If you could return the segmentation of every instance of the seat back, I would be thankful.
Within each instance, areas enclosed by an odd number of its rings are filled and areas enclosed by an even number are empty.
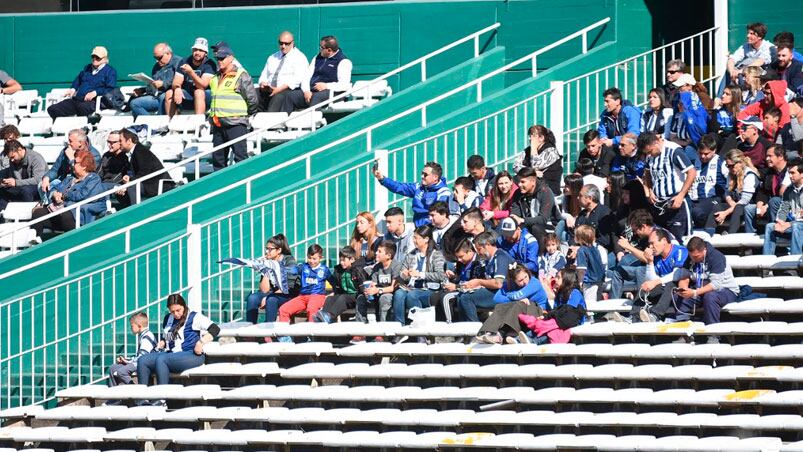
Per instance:
[[[97,125],[97,129],[102,130],[119,130],[126,127],[131,126],[134,122],[134,118],[131,116],[103,116]]]
[[[289,116],[287,113],[281,112],[260,112],[250,118],[250,123],[254,130],[269,127],[269,130],[276,130],[283,129],[286,125],[280,121],[286,121]]]
[[[46,135],[51,133],[51,129],[54,121],[49,117],[28,117],[21,119],[18,125],[18,128],[22,136],[29,135],[27,136],[38,135]]]
[[[314,130],[321,127],[326,124],[321,111],[314,111],[301,114],[292,113],[286,123],[288,129],[309,130]]]
[[[51,128],[52,133],[55,135],[67,135],[70,130],[76,129],[87,128],[88,124],[88,120],[87,117],[60,117],[55,119]]]
[[[381,80],[372,84],[368,81],[361,81],[355,81],[353,88],[354,90],[351,95],[354,99],[361,99],[380,98],[388,95],[389,86],[387,80]]]

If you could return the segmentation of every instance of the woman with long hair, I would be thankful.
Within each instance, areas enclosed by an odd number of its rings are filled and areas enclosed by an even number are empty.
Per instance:
[[[744,208],[749,204],[754,204],[757,190],[760,185],[760,177],[758,171],[747,156],[741,150],[733,149],[726,153],[726,166],[729,170],[728,179],[728,191],[725,198],[725,202],[716,205],[710,213],[706,222],[705,228],[713,233],[717,226],[722,225],[729,217],[728,233],[737,233],[744,219]]]
[[[151,385],[151,374],[156,373],[156,385],[168,384],[170,373],[180,373],[186,370],[202,365],[205,360],[203,349],[204,345],[215,339],[220,331],[219,326],[199,312],[191,311],[181,294],[170,294],[167,299],[167,307],[169,312],[164,318],[162,325],[162,335],[155,351],[141,356],[137,362],[137,372],[139,383]],[[165,406],[165,400],[160,400],[153,404]]]
[[[406,313],[413,307],[430,307],[430,295],[435,291],[440,290],[442,284],[448,281],[445,272],[445,260],[442,253],[435,248],[432,225],[426,224],[416,228],[413,235],[414,249],[409,253],[405,257],[400,274],[401,287],[393,293],[393,310],[395,319],[403,325],[406,323]]]
[[[525,167],[532,167],[536,172],[537,177],[543,179],[556,196],[560,193],[560,180],[562,172],[562,159],[555,146],[556,140],[552,131],[542,125],[534,125],[529,128],[528,133],[530,144],[516,158],[513,165],[514,172],[518,173],[519,170]]]
[[[583,177],[578,173],[573,173],[565,176],[564,180],[563,195],[561,207],[561,219],[556,226],[555,232],[561,242],[565,242],[569,239],[565,230],[574,228],[575,222],[581,210],[579,199],[580,192],[583,186]]]
[[[372,213],[365,211],[357,215],[351,237],[350,244],[357,254],[357,260],[356,265],[363,267],[375,264],[375,253],[381,240],[380,235],[377,228],[375,219]]]
[[[519,342],[517,335],[521,330],[518,318],[519,314],[525,314],[535,316],[540,316],[550,308],[546,293],[539,279],[533,275],[527,267],[519,263],[514,263],[508,270],[505,281],[502,286],[494,296],[495,306],[492,313],[484,323],[474,341],[481,343],[502,344],[503,340],[510,344]]]
[[[268,261],[274,261],[271,265],[279,269],[280,275],[277,277],[286,279],[286,287],[282,288],[283,284],[271,284],[270,278],[265,275],[260,276],[259,290],[248,295],[246,303],[246,320],[252,323],[258,323],[259,309],[265,309],[265,322],[276,322],[279,307],[287,301],[294,297],[299,288],[299,276],[287,274],[282,270],[296,265],[296,259],[292,256],[286,236],[280,233],[272,237],[266,242],[263,260]]]
[[[761,80],[761,76],[764,70],[759,66],[749,66],[744,69],[744,74],[745,88],[742,92],[742,105],[743,107],[759,101],[764,98],[763,89],[763,84]]]
[[[642,116],[643,123],[641,132],[653,132],[657,134],[662,135],[669,130],[673,114],[671,105],[665,96],[664,90],[659,88],[653,88],[648,95],[648,106]]]
[[[553,297],[553,309],[540,317],[523,314],[519,315],[519,321],[532,332],[532,337],[536,343],[568,343],[571,338],[571,328],[583,324],[586,316],[586,306],[581,289],[580,279],[574,267],[565,267],[558,272],[555,281],[556,288],[546,287],[547,295]],[[522,341],[529,339],[529,334],[519,334]]]
[[[736,115],[742,110],[742,89],[737,85],[733,84],[727,86],[724,90],[721,98],[717,98],[715,101],[714,115],[720,136],[725,136],[735,133],[736,121]]]
[[[508,217],[511,203],[513,197],[518,190],[518,187],[509,172],[504,170],[496,175],[493,185],[488,196],[485,198],[480,206],[483,214],[483,218],[487,221],[493,220],[498,221]]]

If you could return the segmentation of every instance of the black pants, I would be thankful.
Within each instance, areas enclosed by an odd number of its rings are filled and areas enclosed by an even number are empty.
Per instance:
[[[744,205],[738,203],[735,207],[728,220],[728,233],[737,233],[739,230],[744,220]],[[715,230],[718,225],[715,218],[715,214],[729,208],[728,203],[720,203],[710,210],[705,226],[706,229],[713,229]]]
[[[229,149],[234,153],[234,163],[247,159],[247,145],[246,140],[242,140],[224,148],[217,150],[212,153],[213,169],[216,171],[228,166]],[[216,147],[231,140],[241,137],[247,134],[247,126],[242,124],[227,126],[226,124],[219,127],[212,126],[213,144]]]
[[[347,310],[355,307],[357,300],[357,294],[332,294],[326,298],[322,309],[329,314],[333,319]]]
[[[683,237],[691,234],[690,221],[691,215],[688,200],[684,200],[679,209],[672,209],[668,206],[672,201],[667,201],[666,206],[662,209],[653,206],[653,216],[657,225],[666,229],[672,233],[679,242]]]
[[[329,99],[330,95],[329,89],[317,92],[313,92],[311,100],[309,104],[306,103],[303,91],[299,90],[294,90],[289,92],[284,101],[282,110],[288,113],[291,113],[296,110],[302,110],[325,101]]]
[[[39,199],[37,185],[29,185],[27,186],[19,186],[4,188],[0,188],[0,211],[4,211],[9,202],[33,202]]]
[[[695,201],[693,200],[689,201],[692,218],[692,225],[699,228],[705,227],[709,215],[721,201],[717,198],[703,198]]]
[[[271,90],[268,88],[258,90],[259,100],[259,110],[265,112],[280,112],[285,111],[284,107],[286,98],[291,92],[298,91],[300,92],[300,89],[282,91],[275,95],[271,96]],[[302,101],[303,99],[303,92],[302,94]]]
[[[95,101],[84,101],[74,98],[69,98],[49,107],[47,111],[50,116],[54,119],[59,117],[80,116],[88,116],[94,113],[96,104]]]
[[[674,282],[670,282],[664,285],[659,284],[646,296],[651,305],[647,310],[662,320],[667,317],[673,317],[676,311],[675,306],[673,289],[677,286]],[[638,300],[632,305],[631,318],[638,319],[638,311],[645,305]],[[681,300],[678,296],[678,302]]]
[[[44,229],[46,226],[52,230],[67,231],[75,229],[75,218],[72,210],[64,210],[57,215],[42,222],[36,223],[35,220],[51,213],[46,207],[38,207],[32,211],[32,220],[35,223],[31,225],[35,230],[38,236],[41,237]]]

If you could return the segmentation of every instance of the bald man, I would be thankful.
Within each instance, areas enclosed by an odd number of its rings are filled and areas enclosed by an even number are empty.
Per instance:
[[[268,57],[259,79],[259,106],[261,111],[276,112],[282,111],[282,107],[285,97],[291,92],[299,89],[307,67],[307,60],[305,55],[296,48],[293,34],[288,31],[283,31],[278,38],[278,51]]]
[[[170,46],[166,43],[157,43],[154,47],[153,52],[153,56],[156,61],[151,71],[151,77],[154,80],[144,88],[137,89],[132,95],[130,106],[132,114],[137,118],[141,115],[160,114],[165,114],[165,93],[171,87],[175,74],[180,62],[180,58],[175,55]]]

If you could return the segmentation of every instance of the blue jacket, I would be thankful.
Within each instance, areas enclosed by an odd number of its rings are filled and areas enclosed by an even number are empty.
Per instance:
[[[56,189],[64,194],[65,207],[75,204],[83,200],[101,193],[105,191],[104,186],[98,173],[89,173],[84,179],[77,183],[73,184],[74,176],[69,174],[65,179]],[[106,196],[84,205],[80,209],[80,224],[84,225],[95,220],[97,216],[106,211]]]
[[[677,98],[677,103],[674,107],[675,113],[673,117],[673,123],[671,127],[671,131],[677,134],[681,139],[690,140],[696,145],[702,136],[707,133],[707,125],[709,118],[707,111],[701,102],[697,94],[692,92],[680,92]],[[682,113],[678,108],[681,103],[683,107]]]
[[[604,109],[600,116],[598,127],[598,131],[601,139],[607,139],[609,138],[613,140],[614,145],[618,145],[622,136],[626,133],[633,133],[638,136],[641,130],[642,118],[641,111],[626,100],[622,100],[622,107],[618,116],[614,118],[611,113]]]
[[[67,148],[65,147],[58,156],[56,160],[45,175],[52,182],[56,180],[62,180],[64,179],[73,172],[73,165],[74,161],[67,158],[65,152]],[[95,159],[96,167],[100,169],[101,157],[98,151],[90,144],[89,149]]]
[[[521,234],[519,239],[516,243],[511,243],[501,236],[497,238],[497,243],[498,247],[504,250],[516,261],[523,264],[533,273],[537,275],[539,267],[538,265],[539,249],[538,240],[526,229],[521,229]]]
[[[111,65],[107,64],[95,74],[92,74],[93,66],[89,63],[79,73],[72,83],[71,88],[76,90],[74,97],[83,100],[86,94],[94,90],[99,97],[116,88],[117,75],[116,71]]]
[[[407,197],[413,198],[412,206],[414,223],[416,227],[430,223],[428,208],[436,202],[441,201],[448,202],[452,195],[451,190],[447,187],[444,177],[436,184],[432,186],[426,187],[420,184],[398,182],[386,177],[381,182],[382,185],[392,192]]]
[[[286,267],[286,271],[288,275],[301,275],[301,287],[299,293],[301,295],[326,295],[326,290],[325,285],[331,275],[331,271],[325,264],[321,263],[315,269],[311,268],[309,264],[305,262],[294,266]]]
[[[512,284],[508,281],[504,282],[501,289],[496,292],[493,299],[496,304],[519,300],[523,299],[527,299],[531,302],[537,304],[544,310],[550,310],[549,302],[546,294],[539,280],[535,277],[530,277],[528,284],[521,288],[510,287]]]

